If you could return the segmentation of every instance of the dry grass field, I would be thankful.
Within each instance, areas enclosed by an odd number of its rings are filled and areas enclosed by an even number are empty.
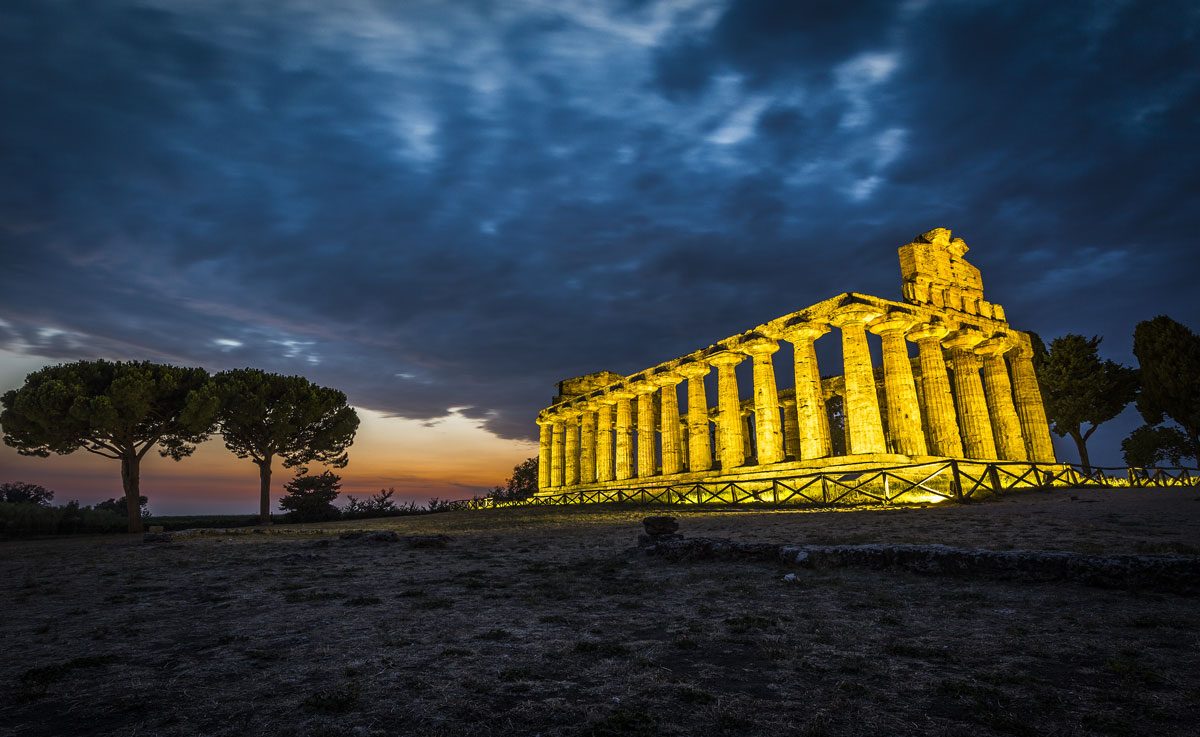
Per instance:
[[[915,734],[950,735],[1195,735],[1200,716],[1200,598],[1168,594],[854,569],[811,571],[761,563],[670,563],[634,550],[644,509],[509,509],[295,527],[150,545],[127,536],[0,543],[3,655],[0,664],[0,735],[55,735],[800,735]],[[678,511],[682,533],[797,544],[887,542],[1087,552],[1200,554],[1200,503],[1194,490],[1033,492],[975,505],[841,512]],[[445,548],[339,540],[337,532],[370,528],[452,536]]]

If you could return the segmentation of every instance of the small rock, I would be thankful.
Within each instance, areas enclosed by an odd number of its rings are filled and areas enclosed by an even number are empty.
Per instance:
[[[442,534],[437,534],[433,535],[420,535],[408,536],[404,538],[409,548],[419,549],[426,548],[443,548],[447,546],[452,539],[450,536]]]
[[[796,574],[792,573],[788,573],[783,577],[783,581],[787,583],[792,583],[796,582],[797,578]]]
[[[643,525],[647,534],[653,538],[674,534],[678,531],[679,527],[677,520],[671,516],[651,516],[643,519]]]

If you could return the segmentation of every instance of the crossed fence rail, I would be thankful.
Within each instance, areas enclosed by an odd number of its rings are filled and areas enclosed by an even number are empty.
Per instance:
[[[1057,488],[1200,487],[1200,470],[1185,468],[1089,468],[1066,463],[1042,464],[1023,462],[985,462],[953,459],[857,471],[821,471],[768,478],[678,483],[642,483],[637,480],[628,487],[581,489],[536,496],[515,502],[496,502],[488,497],[451,502],[454,509],[476,509],[509,506],[551,506],[593,504],[688,505],[851,506],[869,504],[922,503],[947,501],[964,502],[1018,490]]]

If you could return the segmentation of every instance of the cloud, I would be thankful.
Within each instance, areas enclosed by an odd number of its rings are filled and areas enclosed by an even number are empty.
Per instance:
[[[928,228],[946,224],[968,239],[989,291],[1021,327],[1127,336],[1136,320],[1163,312],[1197,325],[1195,235],[1199,230],[1200,152],[1191,141],[1200,103],[1195,10],[1186,2],[1112,7],[1093,23],[1080,23],[1081,9],[1032,3],[950,4],[726,2],[656,3],[324,3],[294,0],[264,6],[201,2],[50,3],[18,0],[0,8],[0,140],[7,159],[0,173],[0,347],[52,357],[145,357],[222,368],[249,365],[306,376],[343,389],[357,405],[420,421],[437,421],[455,408],[503,437],[529,437],[558,380],[602,368],[630,373],[844,290],[899,294],[895,247]]]

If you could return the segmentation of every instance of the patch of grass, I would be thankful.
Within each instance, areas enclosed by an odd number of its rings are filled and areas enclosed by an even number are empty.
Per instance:
[[[1080,718],[1081,724],[1091,732],[1118,736],[1133,735],[1140,734],[1134,723],[1115,715],[1100,713],[1085,713]]]
[[[507,682],[538,680],[538,674],[530,668],[522,666],[514,666],[501,671],[498,676],[499,680]]]
[[[500,628],[495,628],[477,635],[477,639],[493,641],[498,641],[510,639],[512,638],[512,633],[507,630]]]
[[[757,615],[742,615],[735,617],[725,618],[724,623],[730,632],[738,634],[744,634],[753,631],[776,628],[777,624],[775,618]]]
[[[1135,651],[1123,650],[1116,656],[1106,661],[1105,668],[1125,681],[1139,684],[1144,686],[1153,687],[1162,685],[1164,680],[1161,674],[1146,665]]]
[[[424,610],[428,610],[449,609],[453,607],[454,603],[452,599],[444,597],[431,597],[419,601],[414,604],[414,608]]]
[[[1028,704],[1013,698],[999,689],[977,682],[959,679],[948,679],[941,682],[934,691],[936,696],[954,699],[968,706],[967,712],[973,721],[984,725],[998,732],[1021,736],[1039,734],[1037,727],[1026,720],[1030,715]]]
[[[625,655],[628,651],[625,645],[619,642],[595,640],[576,641],[573,649],[576,653],[592,655],[600,658],[611,657],[615,657]]]
[[[716,696],[705,690],[689,686],[683,686],[676,690],[675,696],[678,701],[689,704],[698,705],[706,705],[716,702]]]
[[[550,614],[548,615],[543,615],[538,618],[538,623],[549,624],[570,624],[571,620],[567,617],[559,614]]]
[[[1167,554],[1190,555],[1200,555],[1200,546],[1177,542],[1156,542],[1140,541],[1134,544],[1135,552],[1143,554]]]
[[[50,686],[64,679],[72,672],[77,670],[102,667],[117,661],[117,656],[109,654],[101,655],[80,657],[61,663],[29,669],[22,673],[18,680],[19,699],[26,700],[37,698],[45,694]]]
[[[345,595],[337,592],[317,590],[301,590],[287,592],[284,597],[286,602],[291,603],[297,603],[327,601],[343,598]]]
[[[1129,627],[1141,629],[1155,629],[1168,626],[1168,621],[1155,614],[1139,614],[1125,620],[1124,624]]]
[[[304,710],[311,713],[334,714],[343,714],[356,707],[360,700],[361,690],[357,683],[352,682],[346,684],[316,691],[305,699],[301,705]]]
[[[947,648],[931,647],[905,640],[898,640],[886,644],[883,649],[884,653],[893,656],[927,659],[946,659],[950,654]]]
[[[580,737],[654,737],[660,734],[657,721],[651,713],[645,710],[622,707],[615,710],[606,716],[585,726],[579,733]]]

